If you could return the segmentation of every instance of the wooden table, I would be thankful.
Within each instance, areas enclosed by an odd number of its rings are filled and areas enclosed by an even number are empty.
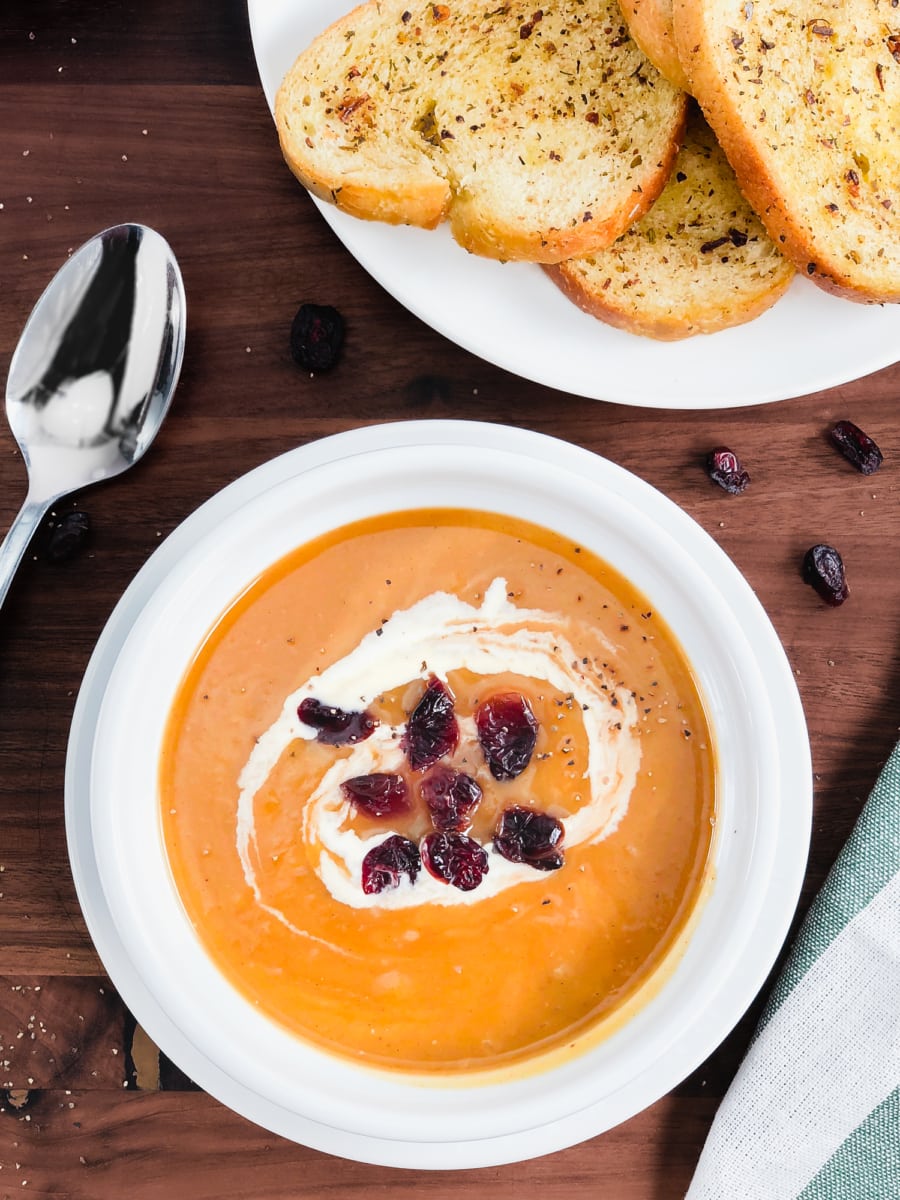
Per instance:
[[[815,824],[801,913],[821,883],[896,738],[900,711],[897,469],[900,366],[821,394],[745,410],[693,413],[637,410],[562,394],[522,381],[458,349],[404,310],[350,257],[283,165],[255,71],[241,0],[57,4],[56,0],[8,0],[0,17],[0,366],[5,371],[27,312],[69,250],[106,225],[134,219],[158,227],[175,249],[183,268],[190,314],[187,354],[174,408],[151,453],[135,471],[58,506],[88,510],[94,531],[89,548],[62,566],[47,562],[39,534],[0,615],[0,1087],[0,1194],[148,1200],[160,1197],[414,1196],[583,1197],[653,1200],[683,1196],[712,1117],[746,1047],[760,1001],[714,1055],[673,1093],[622,1126],[592,1141],[533,1162],[471,1172],[414,1173],[353,1164],[283,1141],[230,1112],[196,1087],[150,1043],[107,981],[80,914],[68,863],[63,816],[63,775],[70,718],[91,650],[122,591],[162,539],[215,490],[275,455],[323,435],[377,421],[430,417],[488,419],[546,432],[600,452],[646,479],[684,507],[734,559],[769,611],[795,671],[810,728],[815,774]],[[333,304],[347,317],[347,343],[338,369],[312,378],[292,364],[287,345],[291,318],[304,299]],[[799,577],[804,549],[823,539],[842,549],[853,594],[843,609],[827,609]],[[840,417],[850,417],[880,441],[887,462],[872,479],[858,474],[827,445],[826,429]],[[736,448],[753,474],[752,487],[737,499],[712,486],[701,467],[705,452],[719,442]],[[9,525],[25,493],[24,465],[5,424],[0,432],[0,525]]]

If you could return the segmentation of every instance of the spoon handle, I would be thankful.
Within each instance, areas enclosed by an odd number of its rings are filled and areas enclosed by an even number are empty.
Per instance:
[[[17,568],[34,533],[49,505],[47,499],[36,500],[27,498],[0,546],[0,606],[2,606]]]

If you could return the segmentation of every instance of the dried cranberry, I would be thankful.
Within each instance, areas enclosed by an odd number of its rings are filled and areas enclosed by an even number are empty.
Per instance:
[[[525,863],[539,870],[554,870],[560,868],[564,862],[562,847],[564,839],[564,828],[561,821],[549,814],[520,806],[513,806],[502,812],[494,837],[494,849],[503,857],[514,863]]]
[[[883,461],[883,455],[876,443],[854,423],[848,420],[841,420],[830,431],[830,439],[834,446],[864,475],[870,475],[879,469]]]
[[[439,764],[426,775],[419,785],[419,792],[429,811],[434,827],[442,831],[464,831],[470,823],[470,816],[482,798],[482,788],[470,775]]]
[[[371,816],[380,817],[406,812],[409,808],[407,785],[402,775],[382,773],[373,773],[352,778],[343,782],[341,788],[346,798],[362,811]]]
[[[48,523],[49,532],[44,552],[47,561],[56,564],[66,562],[75,556],[89,540],[91,529],[91,521],[88,513],[81,511],[72,511]]]
[[[538,727],[536,719],[526,699],[518,693],[501,693],[491,697],[479,706],[475,718],[479,741],[493,778],[503,781],[515,778],[527,767],[534,749]]]
[[[452,752],[458,744],[459,732],[454,712],[454,697],[443,682],[436,677],[432,677],[423,695],[408,719],[406,730],[401,743],[414,770],[423,770],[435,763],[441,757]]]
[[[426,869],[437,879],[450,884],[462,891],[471,891],[479,885],[488,871],[488,857],[482,846],[472,838],[463,833],[442,831],[426,835],[421,844],[421,856]]]
[[[831,606],[839,606],[847,599],[849,592],[841,556],[835,548],[825,544],[817,544],[809,549],[804,556],[802,571],[804,581],[812,586],[821,597]]]
[[[743,467],[737,455],[726,447],[720,446],[715,448],[707,455],[706,468],[710,478],[727,492],[731,494],[741,494],[751,481],[748,473]]]
[[[419,851],[416,845],[408,839],[399,835],[392,835],[366,854],[362,863],[362,889],[365,894],[372,895],[399,886],[401,876],[405,875],[414,883],[420,870],[421,862]]]
[[[341,708],[334,708],[329,704],[323,704],[311,696],[301,702],[296,714],[305,725],[311,725],[316,732],[316,742],[323,742],[327,746],[346,746],[353,742],[364,742],[371,734],[378,722],[369,712],[346,712]]]
[[[303,303],[293,319],[290,335],[290,345],[292,357],[297,364],[311,371],[325,371],[334,366],[338,358],[344,337],[344,321],[338,310],[331,306]]]

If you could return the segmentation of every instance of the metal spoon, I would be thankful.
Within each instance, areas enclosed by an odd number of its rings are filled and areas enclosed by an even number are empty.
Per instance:
[[[155,230],[139,224],[122,224],[96,234],[65,262],[35,305],[10,363],[6,400],[7,416],[29,473],[26,499],[0,548],[0,606],[34,532],[50,505],[66,494],[117,475],[139,460],[152,442],[169,407],[181,368],[185,337],[185,297],[181,273],[171,248]]]

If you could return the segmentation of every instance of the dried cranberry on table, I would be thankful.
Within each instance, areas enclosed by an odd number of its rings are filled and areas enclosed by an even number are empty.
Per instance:
[[[401,745],[408,756],[412,770],[424,770],[455,749],[458,743],[459,731],[454,711],[454,698],[448,687],[437,677],[432,677],[428,684],[422,697],[409,717]]]
[[[402,876],[407,876],[413,884],[420,870],[421,862],[419,851],[415,843],[399,835],[392,835],[366,854],[362,863],[362,891],[369,896],[398,887]]]
[[[710,479],[730,494],[739,494],[743,492],[750,482],[750,475],[744,468],[738,456],[727,447],[719,446],[710,451],[706,460],[706,469]]]
[[[494,848],[501,856],[514,863],[525,863],[537,869],[546,871],[558,869],[564,864],[563,844],[564,840],[564,828],[562,822],[549,814],[522,806],[514,806],[503,810],[493,840]]]
[[[841,420],[832,427],[829,434],[831,442],[844,456],[852,464],[864,475],[873,474],[883,463],[883,455],[874,440],[850,420]]]
[[[489,869],[487,853],[477,841],[463,833],[448,831],[440,831],[426,835],[421,842],[421,856],[423,864],[432,876],[463,891],[471,891],[479,885]]]
[[[346,780],[341,783],[341,789],[345,797],[361,811],[373,817],[383,817],[407,812],[409,808],[408,791],[405,779],[401,775],[385,773],[371,773]]]
[[[438,764],[432,768],[419,784],[419,793],[427,807],[433,824],[436,830],[462,832],[469,826],[471,816],[482,797],[482,789],[475,779],[463,772]]]
[[[510,780],[521,774],[529,763],[536,743],[538,723],[526,699],[518,693],[498,693],[479,705],[474,719],[480,744],[492,776],[499,781]]]
[[[83,511],[71,511],[58,518],[54,518],[48,525],[49,531],[44,551],[47,562],[57,564],[69,561],[85,546],[89,539],[91,530],[91,521],[88,513]]]
[[[841,605],[849,595],[842,558],[835,548],[826,544],[817,544],[809,549],[805,554],[802,566],[802,575],[805,582],[811,585],[826,603],[834,607]]]
[[[356,743],[367,739],[378,725],[378,721],[367,711],[346,711],[336,707],[325,705],[311,697],[303,700],[297,710],[299,720],[317,730],[316,740],[324,744],[336,746]]]
[[[311,371],[324,371],[333,367],[338,359],[344,336],[344,320],[340,313],[332,306],[304,303],[299,308],[293,320],[290,333],[290,347],[293,360],[299,365]]]

